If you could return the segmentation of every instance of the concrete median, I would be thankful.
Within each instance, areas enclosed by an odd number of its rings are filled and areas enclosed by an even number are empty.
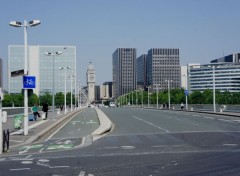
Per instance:
[[[92,134],[93,136],[100,135],[101,135],[111,130],[112,126],[112,122],[110,120],[99,108],[95,108],[98,115],[99,120],[100,124],[99,128],[95,130]]]

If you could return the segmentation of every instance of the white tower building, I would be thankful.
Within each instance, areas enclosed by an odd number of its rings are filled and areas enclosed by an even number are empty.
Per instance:
[[[90,104],[92,102],[95,101],[95,70],[93,64],[92,66],[92,62],[90,62],[87,70],[86,77],[87,82],[88,94],[88,100]]]

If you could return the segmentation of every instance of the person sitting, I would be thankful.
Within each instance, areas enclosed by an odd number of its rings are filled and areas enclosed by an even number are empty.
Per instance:
[[[38,107],[37,104],[34,104],[33,108],[32,106],[32,111],[34,115],[34,119],[37,120],[37,116],[40,117],[40,115],[38,111]]]

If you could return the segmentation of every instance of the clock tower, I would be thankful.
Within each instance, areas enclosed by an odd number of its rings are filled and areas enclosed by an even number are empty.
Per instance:
[[[90,103],[94,101],[95,101],[95,70],[93,65],[92,62],[90,62],[87,70],[86,77],[87,82],[88,96],[88,102]]]

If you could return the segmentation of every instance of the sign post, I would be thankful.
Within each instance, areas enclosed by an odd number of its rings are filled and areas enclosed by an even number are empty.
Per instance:
[[[24,92],[27,92],[27,89],[31,89],[36,88],[36,77],[34,76],[24,75],[23,78],[23,86]],[[28,135],[28,107],[26,110],[27,112],[25,113],[24,114],[24,135]],[[25,99],[29,98],[26,95]]]

